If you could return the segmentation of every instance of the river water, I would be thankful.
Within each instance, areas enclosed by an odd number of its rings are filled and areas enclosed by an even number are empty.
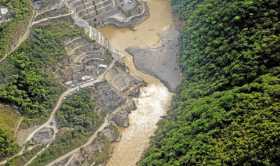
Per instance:
[[[164,85],[157,79],[151,76],[138,71],[134,66],[132,58],[125,50],[126,48],[131,47],[145,48],[149,47],[154,48],[160,44],[160,33],[169,27],[173,25],[172,13],[169,0],[147,0],[150,11],[150,16],[146,21],[132,29],[124,28],[107,27],[99,29],[102,34],[108,39],[113,47],[121,52],[125,56],[124,60],[131,74],[144,80],[148,85],[140,90],[140,97],[135,100],[138,109],[132,112],[129,117],[130,126],[122,131],[122,136],[120,142],[114,144],[113,149],[112,156],[109,160],[107,166],[134,166],[140,159],[143,153],[148,146],[150,138],[154,133],[157,127],[157,123],[168,111],[171,101],[172,95]]]

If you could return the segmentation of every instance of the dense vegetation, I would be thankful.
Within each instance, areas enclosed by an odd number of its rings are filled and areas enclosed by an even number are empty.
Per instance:
[[[99,114],[96,110],[96,105],[95,101],[93,97],[92,91],[89,87],[88,89],[84,89],[80,90],[77,94],[73,95],[66,99],[57,115],[58,127],[62,128],[66,127],[75,129],[80,131],[81,132],[91,131],[95,130],[98,124],[102,121],[99,116],[101,116]]]
[[[47,118],[52,108],[63,89],[55,77],[52,71],[56,68],[56,66],[61,59],[64,58],[65,52],[62,41],[67,37],[72,37],[81,33],[79,29],[67,22],[60,21],[59,24],[55,22],[45,26],[33,28],[30,38],[26,41],[0,65],[0,103],[11,105],[16,107],[20,115],[24,116],[24,125],[32,125],[35,123],[42,123]],[[7,138],[9,139],[4,146],[8,149],[14,149],[15,146],[11,138],[6,135],[11,131],[7,131],[0,136],[5,140]],[[0,149],[0,154],[4,154],[8,157],[11,153],[6,152],[5,149]]]
[[[17,148],[18,148],[12,141],[8,136],[8,133],[7,133],[3,130],[0,127],[0,160],[1,160],[6,157],[11,155],[16,152]]]
[[[49,148],[36,158],[31,164],[31,166],[44,166],[49,162],[78,147],[85,143],[88,140],[89,136],[93,134],[102,122],[104,118],[104,112],[98,112],[96,108],[95,100],[92,96],[90,89],[83,89],[77,93],[67,98],[63,104],[57,115],[57,119],[59,130],[58,134],[55,140],[49,147]]]
[[[62,59],[65,54],[62,43],[65,38],[79,34],[79,30],[67,23],[61,23],[59,24],[52,24],[42,27],[37,27],[33,29],[31,37],[17,50],[0,66],[0,102],[11,104],[17,106],[21,114],[32,118],[43,115],[50,110],[51,106],[56,101],[56,96],[60,94],[61,90],[52,73],[52,68],[54,68],[58,61]]]
[[[280,4],[279,0],[191,0],[173,0],[173,5],[175,9],[184,20],[186,25],[182,33],[182,47],[181,62],[184,74],[184,79],[174,102],[173,110],[169,114],[169,118],[161,122],[161,126],[154,139],[150,148],[139,165],[148,166],[213,165],[279,165],[280,161],[280,57]]]
[[[13,14],[13,16],[9,22],[3,23],[0,26],[0,59],[10,52],[18,37],[22,35],[26,30],[26,28],[32,16],[32,12],[31,1],[27,0],[0,0],[0,6],[4,6],[8,8]],[[13,130],[11,125],[17,122],[16,116],[7,113],[6,109],[1,106],[0,115],[1,115],[0,122],[0,160],[15,153],[17,149],[17,145],[14,143],[12,135]],[[0,68],[4,68],[4,65],[0,64]],[[0,75],[0,82],[2,82],[2,78]],[[0,87],[0,93],[2,91]],[[11,118],[15,117],[15,119]]]
[[[34,156],[39,152],[40,152],[41,149],[42,151],[43,145],[38,145],[40,146],[37,146],[33,148],[32,149],[32,150],[24,152],[22,155],[18,156],[17,156],[14,158],[8,161],[8,163],[4,166],[16,166],[23,165],[29,161]]]
[[[7,106],[4,106],[0,104],[0,160],[1,160],[6,157],[11,155],[12,154],[18,149],[14,142],[14,134],[18,123],[20,119],[18,114],[15,111],[15,110]]]
[[[6,132],[10,138],[13,138],[15,134],[16,130],[15,132],[17,126],[21,119],[19,115],[20,114],[17,114],[16,110],[11,108],[12,107],[1,105],[0,103],[0,128]]]
[[[4,55],[9,53],[16,44],[17,41],[20,36],[24,34],[31,18],[32,18],[32,9],[31,0],[0,0],[0,5],[7,7],[13,14],[13,16],[9,22],[4,23],[0,25],[0,58],[4,57]]]

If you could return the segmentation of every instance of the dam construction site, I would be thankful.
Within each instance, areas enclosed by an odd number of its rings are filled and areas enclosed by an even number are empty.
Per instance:
[[[280,165],[280,4],[280,0],[0,0],[0,166],[276,166]]]
[[[33,89],[26,92],[30,100],[28,107],[23,107],[24,103],[11,102],[15,105],[10,106],[8,102],[0,105],[3,109],[21,110],[15,123],[14,136],[17,146],[15,154],[8,155],[0,161],[0,165],[25,166],[135,166],[149,146],[150,140],[157,128],[157,124],[170,108],[173,95],[181,80],[181,74],[177,62],[177,56],[179,52],[179,31],[175,26],[169,0],[33,0],[31,5],[33,12],[25,26],[25,30],[19,38],[11,52],[1,59],[0,79],[0,85],[8,88],[10,80],[4,69],[14,65],[14,57],[19,59],[18,50],[25,52],[30,61],[30,69],[25,69],[28,65],[18,65],[27,73],[33,69],[35,73],[41,69],[43,74],[34,79],[48,79],[42,88],[50,88],[39,92],[47,94],[39,97]],[[13,18],[7,12],[14,13],[1,6],[5,12],[5,17],[0,17],[0,24],[6,22],[12,22]],[[38,103],[44,105],[43,109],[34,106]],[[33,65],[36,60],[41,61],[40,65]],[[0,97],[10,102],[10,98]],[[35,48],[29,53],[28,48]]]

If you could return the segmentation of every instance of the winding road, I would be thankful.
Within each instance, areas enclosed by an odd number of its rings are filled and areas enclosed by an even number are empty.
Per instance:
[[[22,155],[26,150],[31,150],[26,147],[27,143],[31,140],[37,132],[44,128],[49,128],[53,129],[54,133],[52,140],[42,149],[27,162],[24,166],[28,165],[42,153],[48,148],[51,143],[55,138],[56,137],[57,129],[55,125],[55,116],[57,112],[61,106],[66,97],[71,95],[76,91],[80,89],[92,86],[97,83],[102,81],[103,80],[105,75],[115,64],[116,60],[114,59],[112,62],[102,74],[97,77],[97,79],[85,82],[78,85],[72,88],[68,89],[60,95],[50,115],[50,116],[46,122],[37,128],[31,133],[29,135],[25,140],[23,146],[19,152],[13,156],[3,161],[0,161],[0,165],[4,165],[5,164],[10,160],[14,158]],[[35,10],[30,20],[25,32],[18,40],[18,41],[15,47],[7,54],[2,58],[0,59],[0,63],[1,63],[12,53],[28,38],[31,32],[32,26],[40,23],[54,19],[65,17],[73,14],[74,12],[72,11],[69,13],[62,15],[57,15],[59,16],[45,18],[35,22],[33,22],[33,20],[36,16]],[[66,154],[67,155],[69,155],[77,151],[84,146],[86,146],[93,141],[96,137],[98,132],[102,130],[108,125],[108,121],[106,117],[105,121],[95,133],[94,135],[90,137],[90,138],[86,144]],[[61,160],[59,159],[65,158],[62,156],[53,162]]]
[[[0,64],[11,54],[28,38],[31,32],[32,26],[40,23],[54,19],[56,19],[68,16],[73,14],[73,11],[72,11],[69,13],[62,15],[57,15],[59,16],[45,18],[37,21],[33,21],[36,16],[52,10],[54,10],[55,9],[50,9],[41,13],[36,13],[34,10],[33,13],[26,28],[26,30],[22,36],[17,40],[17,44],[11,49],[9,53],[5,54],[0,60]],[[62,0],[60,4],[54,8],[60,7],[64,2],[64,0]]]
[[[75,12],[71,11],[70,13],[65,14],[52,17],[43,18],[43,19],[36,21],[33,22],[32,25],[33,26],[37,24],[39,24],[43,22],[49,21],[55,19],[61,18],[65,17],[70,16]]]
[[[74,157],[73,155],[75,155],[74,153],[78,152],[78,151],[87,146],[91,144],[97,137],[99,132],[100,132],[106,127],[109,125],[108,115],[107,115],[104,122],[98,129],[88,140],[85,144],[69,152],[53,161],[46,166],[51,166],[67,158],[67,157],[71,157],[70,158],[67,163],[70,163],[71,161]]]
[[[63,93],[62,93],[57,102],[53,110],[52,111],[50,116],[47,122],[46,122],[31,133],[27,139],[25,140],[25,144],[26,144],[32,139],[34,135],[42,129],[46,127],[53,128],[54,132],[54,135],[52,139],[53,140],[55,139],[57,131],[55,124],[55,116],[57,112],[61,106],[66,97],[72,95],[74,92],[79,90],[80,89],[92,86],[97,83],[102,81],[103,80],[106,73],[114,66],[116,61],[114,59],[113,61],[110,65],[97,79],[83,83],[77,86],[67,90]],[[34,160],[42,153],[47,149],[52,142],[51,140],[51,142],[47,144],[47,146],[42,149],[42,150],[32,157],[32,159],[27,162],[24,166],[26,166],[28,165]],[[95,137],[96,133],[97,133],[103,129],[102,126],[107,125],[107,120],[105,120],[105,121],[102,125],[89,140],[89,142],[93,142],[92,141],[96,136]]]
[[[11,54],[27,39],[28,39],[29,36],[31,32],[33,20],[35,16],[35,12],[33,12],[31,19],[30,19],[27,28],[26,26],[26,30],[25,32],[18,40],[16,45],[14,45],[16,46],[12,48],[10,52],[5,55],[0,60],[0,64]]]
[[[16,157],[21,155],[25,152],[26,148],[26,144],[34,137],[34,135],[42,129],[45,128],[52,128],[54,131],[54,135],[52,139],[54,141],[57,131],[54,121],[55,123],[55,116],[57,112],[61,106],[66,97],[72,95],[74,92],[79,90],[80,89],[92,86],[97,83],[103,81],[104,79],[105,74],[115,65],[116,61],[117,60],[113,60],[112,62],[105,71],[94,80],[86,82],[69,89],[62,93],[57,101],[55,106],[52,111],[48,120],[43,124],[34,130],[27,138],[24,142],[24,145],[20,151],[20,152],[13,156],[5,160],[0,162],[0,165],[4,165],[5,164],[10,160]],[[35,159],[45,150],[46,150],[51,143],[52,141],[45,146],[47,147],[45,147],[30,159],[25,165],[25,166],[29,164]],[[105,121],[102,125],[96,132],[89,140],[88,143],[93,142],[91,141],[95,139],[97,133],[103,129],[108,123],[106,119]],[[87,144],[83,145],[86,146]]]

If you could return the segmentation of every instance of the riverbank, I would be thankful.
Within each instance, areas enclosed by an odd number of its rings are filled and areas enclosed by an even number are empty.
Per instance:
[[[160,35],[160,39],[159,46],[152,48],[143,48],[133,47],[126,49],[133,57],[134,63],[136,66],[136,68],[146,73],[154,76],[161,80],[168,88],[170,91],[175,92],[181,80],[181,75],[177,59],[179,52],[179,39],[180,33],[176,28],[172,26],[173,27],[167,27]]]
[[[155,131],[157,127],[157,123],[166,113],[170,105],[172,96],[170,94],[168,90],[165,86],[161,85],[150,84],[146,87],[142,88],[140,94],[139,98],[134,99],[138,108],[129,115],[129,127],[124,129],[122,132],[122,135],[120,141],[114,145],[112,156],[106,166],[135,166],[140,159],[145,149],[149,147],[150,138]]]
[[[279,24],[280,4],[276,1],[227,1],[221,0],[209,1],[187,0],[172,0],[172,4],[175,10],[186,23],[182,31],[182,52],[180,56],[180,64],[185,74],[172,108],[167,117],[162,121],[155,137],[153,137],[152,144],[138,164],[140,166],[187,165],[279,165],[279,139],[280,135],[279,92],[280,77],[279,38],[275,37],[279,35],[279,31],[275,29]]]
[[[150,10],[150,17],[143,23],[132,28],[125,28],[105,27],[98,30],[111,42],[112,47],[120,51],[123,56],[123,60],[128,67],[131,74],[143,80],[147,83],[147,86],[140,89],[140,97],[135,99],[137,109],[129,115],[129,126],[121,131],[122,136],[119,142],[115,143],[112,153],[107,165],[110,166],[134,166],[140,159],[143,153],[149,146],[150,138],[154,133],[157,128],[157,124],[161,117],[166,115],[167,112],[171,103],[172,95],[160,80],[156,78],[149,73],[145,73],[137,69],[137,67],[134,63],[133,57],[125,50],[128,48],[153,48],[160,47],[161,42],[161,33],[174,24],[171,9],[170,2],[165,0],[148,0],[147,3]]]
[[[52,112],[48,120],[33,131],[23,140],[23,144],[20,152],[14,156],[2,162],[0,165],[11,161],[15,166],[19,163],[27,165],[78,165],[104,165],[111,153],[108,165],[124,166],[135,165],[140,159],[143,153],[149,146],[150,139],[157,128],[157,124],[161,117],[166,115],[171,103],[172,95],[164,84],[158,79],[151,75],[144,73],[136,68],[132,56],[127,53],[126,49],[130,47],[136,48],[152,48],[159,47],[161,43],[160,34],[173,25],[172,16],[169,1],[163,0],[150,0],[146,2],[150,8],[150,17],[143,23],[134,27],[134,29],[128,28],[116,28],[110,27],[101,29],[101,33],[93,27],[90,26],[88,22],[78,17],[77,11],[69,9],[67,14],[54,16],[53,13],[41,13],[45,16],[40,17],[39,22],[35,22],[37,28],[46,29],[48,26],[48,34],[60,34],[50,36],[46,39],[40,34],[35,35],[38,42],[43,40],[49,42],[50,39],[57,39],[56,49],[61,51],[63,56],[56,66],[62,66],[54,71],[55,77],[67,88],[59,97],[54,106],[50,111]],[[70,97],[75,92],[87,87],[91,87],[95,95],[93,96],[97,109],[91,111],[106,111],[107,115],[103,123],[93,130],[97,131],[88,139],[89,135],[85,136],[84,140],[78,144],[72,144],[71,141],[77,143],[75,139],[82,140],[77,137],[67,136],[64,131],[74,131],[77,124],[71,126],[72,120],[65,122],[66,127],[61,127],[59,117],[63,111],[63,105]],[[75,27],[78,32],[69,33],[58,28],[59,25],[69,26],[68,31]],[[76,103],[77,107],[70,108],[69,116],[77,118],[75,111],[82,108]],[[62,148],[61,143],[67,137],[69,140],[68,147]],[[83,21],[87,27],[82,26],[78,28],[75,23],[79,26],[78,21]],[[64,39],[64,33],[71,34]],[[59,15],[60,8],[52,9],[57,11]],[[50,6],[54,5],[50,2],[46,2]],[[37,33],[42,31],[34,29]],[[119,134],[123,136],[120,139]],[[91,119],[96,122],[95,118]],[[81,145],[86,140],[85,144]],[[67,128],[71,130],[64,130]]]

